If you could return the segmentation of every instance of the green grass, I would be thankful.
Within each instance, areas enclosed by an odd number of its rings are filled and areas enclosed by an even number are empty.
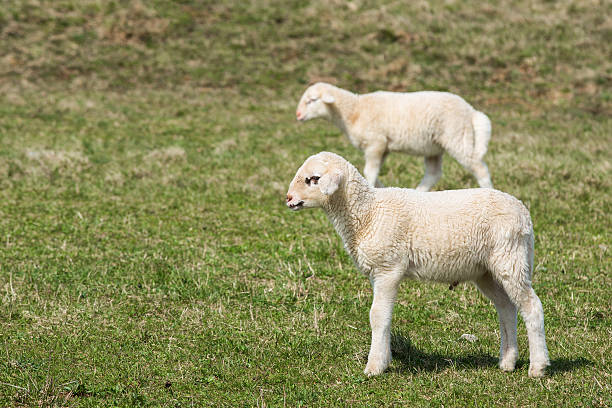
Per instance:
[[[57,0],[9,2],[0,7],[0,406],[612,406],[611,182],[612,80],[609,2],[517,2],[510,8],[503,2],[331,2],[147,2]],[[519,321],[520,360],[516,373],[503,373],[496,367],[499,335],[494,307],[469,284],[450,291],[445,285],[406,281],[394,312],[393,361],[385,375],[370,379],[363,375],[370,339],[368,316],[371,293],[368,280],[355,270],[332,226],[321,211],[288,212],[283,199],[290,180],[306,157],[321,150],[335,151],[362,168],[364,159],[332,125],[324,122],[295,123],[294,108],[307,83],[320,78],[357,91],[441,89],[459,93],[493,119],[493,134],[487,159],[496,187],[520,198],[530,208],[536,231],[535,289],[543,302],[551,361],[550,375],[540,380],[529,379],[526,332]],[[396,153],[386,161],[381,178],[386,185],[414,187],[422,176],[421,160]],[[477,186],[473,178],[449,157],[438,190]],[[464,332],[479,337],[473,344],[458,339]]]

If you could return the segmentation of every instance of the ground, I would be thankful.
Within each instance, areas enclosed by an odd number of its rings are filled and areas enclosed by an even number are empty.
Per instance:
[[[27,0],[0,4],[0,354],[0,406],[612,406],[611,194],[612,70],[612,4],[606,1],[506,2],[284,1],[176,1]],[[306,157],[323,149],[339,153],[362,169],[363,157],[334,126],[324,121],[295,122],[295,107],[306,85],[321,79],[355,91],[435,89],[458,93],[492,119],[493,131],[487,160],[495,186],[521,199],[531,211],[536,235],[534,287],[544,306],[551,365],[547,378],[527,378],[528,354],[525,329],[519,320],[520,361],[516,372],[505,373],[496,368],[499,336],[495,308],[471,285],[448,286],[405,281],[393,316],[393,362],[386,374],[370,379],[363,375],[370,339],[368,316],[371,293],[369,282],[355,270],[332,226],[321,211],[289,212],[283,202],[288,184]],[[421,159],[392,153],[380,174],[384,185],[414,187],[423,175]],[[471,175],[447,156],[438,190],[477,186]],[[463,333],[476,336],[474,343],[461,338]]]

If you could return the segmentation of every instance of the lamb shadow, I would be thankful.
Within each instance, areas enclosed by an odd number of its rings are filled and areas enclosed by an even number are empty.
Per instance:
[[[574,359],[562,358],[551,360],[551,364],[547,370],[547,375],[552,376],[562,373],[572,371],[576,369],[581,368],[587,366],[594,366],[594,362],[582,357]]]
[[[456,355],[433,353],[426,353],[413,347],[409,339],[404,335],[397,333],[392,333],[391,345],[393,357],[399,367],[396,369],[401,372],[418,372],[423,371],[434,372],[438,372],[450,367],[473,369],[488,367],[493,368],[497,367],[498,363],[497,355],[481,354]],[[575,359],[561,358],[552,360],[550,366],[547,370],[547,376],[553,376],[578,369],[582,367],[595,365],[591,360],[580,357]],[[527,359],[519,359],[516,366],[518,370],[529,364]]]
[[[485,354],[474,354],[455,356],[448,354],[430,353],[426,353],[417,349],[412,346],[410,341],[407,337],[397,333],[392,333],[391,345],[393,358],[399,364],[398,371],[403,372],[409,371],[414,372],[426,371],[431,372],[442,371],[450,366],[462,368],[496,367],[498,363],[498,358]]]

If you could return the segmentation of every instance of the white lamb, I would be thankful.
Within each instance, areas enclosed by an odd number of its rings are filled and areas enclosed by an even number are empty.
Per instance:
[[[491,189],[469,189],[426,193],[410,189],[388,188],[372,188],[353,166],[337,154],[322,152],[307,159],[291,182],[287,195],[287,206],[292,210],[320,207],[326,212],[359,270],[369,277],[373,288],[373,301],[370,313],[372,341],[365,372],[368,376],[380,374],[387,368],[391,359],[390,334],[392,310],[400,282],[406,278],[410,278],[456,284],[463,281],[472,281],[494,304],[499,315],[501,344],[499,366],[503,371],[513,371],[518,356],[517,337],[517,306],[526,324],[529,342],[530,362],[529,373],[531,377],[542,377],[549,362],[545,337],[542,305],[531,284],[534,236],[529,212],[519,200],[505,193]]]
[[[442,176],[442,156],[445,150],[475,176],[481,187],[493,188],[487,166],[483,160],[491,134],[491,123],[484,113],[477,111],[462,98],[451,93],[429,91],[408,93],[380,92],[358,95],[326,83],[318,83],[309,87],[304,93],[297,107],[296,116],[299,121],[321,118],[331,121],[347,136],[353,145],[365,153],[364,175],[371,186],[383,186],[376,178],[388,152],[397,151],[424,157],[425,175],[416,190],[429,191]]]

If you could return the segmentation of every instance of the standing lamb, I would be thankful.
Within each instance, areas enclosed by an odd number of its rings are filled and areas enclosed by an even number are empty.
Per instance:
[[[304,121],[321,117],[332,122],[344,132],[354,146],[365,152],[364,175],[371,186],[383,187],[377,178],[384,159],[389,152],[397,151],[424,157],[425,175],[416,190],[429,191],[442,176],[442,156],[445,151],[473,174],[481,187],[493,188],[487,166],[483,160],[491,134],[491,122],[484,113],[477,111],[462,98],[451,93],[429,91],[408,93],[378,92],[358,95],[326,83],[316,83],[305,91],[298,105],[296,113],[297,120]]]
[[[424,193],[411,189],[389,188],[372,188],[351,164],[337,154],[322,152],[307,159],[291,182],[287,195],[287,206],[292,210],[320,207],[326,212],[359,270],[370,278],[373,289],[373,301],[370,313],[372,341],[365,372],[369,376],[382,373],[391,361],[390,332],[392,311],[400,281],[410,278],[455,284],[471,280],[494,304],[499,316],[501,341],[499,367],[505,371],[513,371],[518,356],[517,335],[517,306],[523,316],[528,334],[530,359],[529,376],[542,377],[549,362],[545,339],[543,307],[531,284],[534,236],[529,212],[519,200],[505,193],[491,189],[471,189]]]

